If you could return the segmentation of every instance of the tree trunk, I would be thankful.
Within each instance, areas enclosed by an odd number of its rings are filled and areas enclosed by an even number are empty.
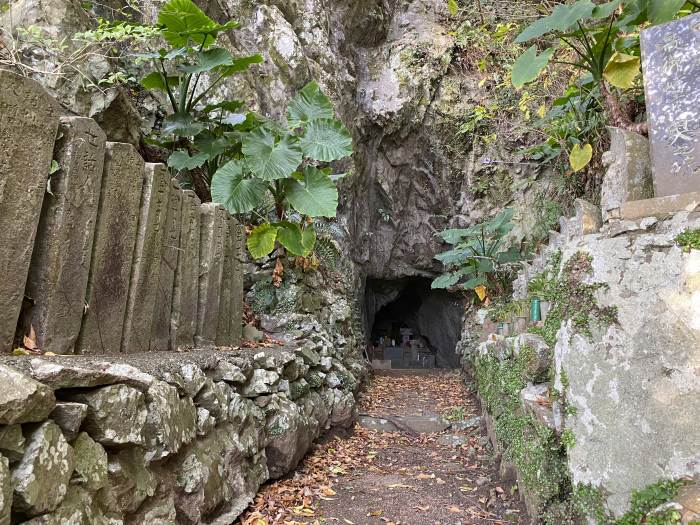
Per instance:
[[[648,133],[648,127],[646,122],[637,123],[633,122],[629,115],[623,109],[618,99],[608,88],[603,79],[599,80],[599,87],[610,122],[614,126],[646,136]]]

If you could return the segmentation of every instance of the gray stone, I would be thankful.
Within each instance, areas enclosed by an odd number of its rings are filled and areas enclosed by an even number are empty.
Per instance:
[[[221,285],[219,295],[219,302],[216,337],[215,344],[220,347],[232,346],[232,338],[231,329],[233,322],[233,281],[238,265],[236,250],[235,228],[238,222],[225,212],[224,225],[224,253]]]
[[[654,177],[654,192],[656,197],[700,191],[700,103],[698,53],[700,46],[700,33],[696,30],[700,15],[694,14],[666,24],[658,25],[643,30],[640,36],[644,74],[645,94]]]
[[[80,403],[59,401],[49,416],[61,429],[68,441],[72,441],[78,434],[81,425],[87,415],[88,409],[87,405]]]
[[[630,201],[622,204],[619,215],[621,219],[628,219],[632,220],[650,217],[666,217],[680,211],[695,211],[700,205],[700,192],[693,192],[676,195],[659,197],[637,201]]]
[[[99,388],[92,391],[74,394],[70,398],[75,401],[88,405],[88,413],[83,427],[90,435],[94,439],[100,443],[108,445],[143,444],[144,440],[143,432],[147,416],[144,394],[140,391],[122,384]]]
[[[215,369],[209,373],[209,377],[215,381],[225,381],[231,383],[246,383],[247,377],[240,367],[229,362],[228,361],[220,360]]]
[[[557,430],[560,428],[555,419],[555,415],[552,407],[553,402],[550,396],[550,383],[543,383],[541,384],[529,384],[521,390],[520,395],[522,405],[525,412],[529,414],[542,424],[547,427],[553,430]]]
[[[165,381],[176,386],[181,393],[193,399],[204,385],[207,378],[203,371],[196,365],[192,363],[185,363],[172,370],[165,370],[161,372],[160,377]]]
[[[257,342],[261,342],[264,338],[264,333],[256,328],[253,323],[250,323],[245,325],[242,330],[242,337],[247,340]]]
[[[132,513],[149,497],[154,496],[158,483],[153,473],[148,469],[143,450],[137,447],[131,447],[120,451],[113,456],[109,456],[108,469],[108,482],[101,494],[105,506],[113,511],[121,513]]]
[[[481,427],[484,419],[480,416],[475,416],[468,419],[459,421],[452,422],[451,427],[457,430],[466,430],[475,429]]]
[[[196,410],[192,399],[188,397],[180,398],[176,388],[163,382],[157,382],[149,388],[146,394],[146,398],[148,414],[144,431],[144,435],[146,439],[146,458],[147,462],[156,461],[171,455],[177,453],[181,446],[193,440],[196,435]]]
[[[53,392],[50,388],[7,366],[0,365],[0,383],[4,387],[0,389],[0,424],[7,424],[43,421],[55,407],[55,398]]]
[[[200,202],[194,191],[186,190],[183,194],[181,217],[180,254],[175,279],[173,298],[171,336],[173,348],[188,348],[194,346],[194,338],[197,327],[198,294],[200,235]]]
[[[60,168],[50,178],[50,193],[45,196],[33,252],[26,293],[33,301],[26,324],[34,327],[38,347],[43,351],[64,354],[72,354],[79,332],[83,314],[85,294],[90,266],[95,223],[97,214],[104,160],[105,135],[93,119],[78,117],[65,117],[61,119],[60,138],[57,142],[54,154]]]
[[[269,442],[266,448],[266,453],[270,475],[274,480],[292,471],[303,457],[318,433],[318,428],[314,426],[315,421],[305,415],[299,406],[284,396],[275,395],[272,404],[273,408],[268,407],[268,418],[266,428]]]
[[[285,366],[283,373],[283,377],[288,380],[293,381],[297,379],[306,375],[309,370],[309,366],[305,364],[303,358],[297,357],[291,362]]]
[[[175,277],[178,263],[182,204],[183,198],[183,193],[175,179],[171,179],[170,183],[167,216],[162,241],[162,248],[159,269],[157,273],[157,285],[155,307],[153,318],[151,349],[158,351],[175,349],[170,347],[171,336],[172,312]]]
[[[332,405],[331,417],[331,425],[349,428],[354,424],[356,403],[353,394],[347,391],[334,390],[328,391],[333,394]]]
[[[163,250],[163,240],[169,200],[169,176],[165,165],[146,163],[143,175],[143,182],[137,234],[131,272],[129,292],[121,348],[122,353],[135,352],[144,352],[149,350],[158,286],[158,280],[154,278],[158,273],[161,263],[161,254]]]
[[[130,517],[130,522],[152,525],[172,525],[177,523],[177,517],[174,496],[171,492],[163,495],[157,495],[145,501],[139,508],[136,514]]]
[[[233,255],[232,264],[234,265],[232,281],[232,295],[231,299],[232,303],[231,320],[231,346],[238,346],[242,337],[242,330],[244,294],[244,288],[243,284],[244,278],[243,263],[246,259],[245,249],[246,236],[244,226],[237,221],[232,217],[230,217],[231,226],[230,230],[233,237]]]
[[[610,150],[604,153],[603,160],[608,167],[603,179],[601,190],[601,203],[602,219],[606,221],[618,215],[620,206],[625,202],[653,198],[653,183],[651,171],[650,146],[647,138],[636,133],[615,127],[608,127],[611,140]]]
[[[216,418],[214,418],[208,410],[202,407],[197,407],[197,436],[203,436],[209,433],[216,425]]]
[[[14,462],[18,461],[23,457],[25,449],[25,439],[23,435],[21,425],[17,424],[0,427],[0,452],[11,461]]]
[[[311,366],[319,366],[321,358],[317,351],[310,345],[306,345],[297,350],[297,353],[302,356],[302,357],[307,364]]]
[[[13,497],[13,490],[8,458],[0,456],[0,524],[5,525],[10,525],[11,510]]]
[[[96,442],[85,432],[81,432],[73,443],[75,455],[75,468],[72,478],[72,483],[81,485],[91,492],[94,492],[102,488],[106,485],[108,474],[108,455],[102,446]]]
[[[241,389],[240,393],[245,397],[256,397],[260,395],[268,394],[272,393],[276,390],[275,386],[279,379],[279,375],[277,372],[260,369],[255,369],[252,376],[246,385]]]
[[[3,270],[3,277],[0,281],[0,353],[11,352],[31,260],[32,251],[53,153],[55,139],[59,118],[59,106],[37,82],[3,70],[0,74],[0,153],[0,223],[1,241],[0,266]]]
[[[122,333],[127,303],[129,283],[138,221],[144,163],[132,145],[108,142],[106,146],[105,165],[102,180],[100,201],[92,250],[92,256],[86,296],[86,309],[76,347],[76,353],[86,354],[101,353],[119,353],[121,346]]]
[[[101,520],[104,518],[99,509],[92,506],[92,497],[86,490],[78,486],[69,486],[65,497],[60,506],[51,513],[42,515],[34,518],[28,521],[22,522],[22,525],[86,525],[91,523],[100,524],[106,524],[107,522]]]
[[[569,470],[574,484],[594,484],[604,492],[608,509],[619,515],[628,509],[631,491],[645,487],[659,479],[672,479],[699,474],[700,429],[691,414],[700,413],[700,379],[697,373],[697,350],[700,346],[700,323],[698,319],[697,298],[700,293],[700,251],[683,252],[673,241],[677,231],[700,227],[700,219],[661,222],[654,232],[635,233],[611,238],[592,236],[563,247],[562,260],[566,261],[579,250],[592,254],[592,273],[588,281],[606,284],[596,295],[600,307],[615,306],[617,321],[610,326],[593,327],[592,336],[576,333],[569,321],[559,331],[554,352],[556,372],[554,385],[576,412],[566,417],[566,426],[574,433],[575,443],[568,451]]]
[[[141,390],[147,390],[156,379],[152,376],[142,372],[133,366],[122,363],[94,362],[89,368],[68,365],[47,359],[33,358],[30,362],[29,372],[34,379],[54,389],[67,388],[91,387],[123,383]]]
[[[223,382],[214,382],[210,379],[207,379],[203,387],[200,391],[195,399],[195,403],[197,407],[202,407],[208,410],[211,415],[216,418],[218,422],[225,421],[228,419],[229,396],[230,388]]]
[[[50,420],[41,425],[29,435],[24,456],[17,466],[12,470],[12,482],[14,490],[14,501],[13,508],[31,515],[36,515],[51,511],[57,508],[67,493],[69,480],[74,467],[74,452],[63,436],[58,426]]]
[[[515,337],[512,342],[513,354],[518,357],[525,348],[532,350],[532,356],[526,364],[526,368],[524,372],[526,374],[526,378],[533,381],[541,378],[547,374],[551,366],[552,360],[552,351],[549,346],[542,337],[536,334],[522,333]]]
[[[578,236],[591,234],[599,232],[602,225],[602,217],[600,208],[582,199],[579,198],[574,201],[575,215],[572,224],[574,229],[573,234]]]
[[[218,322],[219,294],[223,271],[226,211],[219,205],[207,202],[200,207],[201,216],[200,229],[200,259],[197,333],[195,337],[195,345],[200,346],[212,346],[215,341]]]

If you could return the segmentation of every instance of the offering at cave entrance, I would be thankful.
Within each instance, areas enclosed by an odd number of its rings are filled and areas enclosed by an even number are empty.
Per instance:
[[[700,13],[641,31],[641,41],[646,100],[651,148],[655,196],[659,197],[700,191]]]

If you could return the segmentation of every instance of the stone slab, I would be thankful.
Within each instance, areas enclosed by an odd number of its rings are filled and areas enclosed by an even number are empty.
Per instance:
[[[0,282],[0,352],[11,352],[27,280],[35,237],[49,173],[59,119],[59,106],[37,82],[0,70],[0,166],[0,266],[4,275]]]
[[[76,353],[90,354],[101,353],[116,353],[120,351],[123,327],[128,297],[129,283],[138,223],[144,163],[134,147],[128,144],[107,142],[101,192],[86,298],[86,310],[76,348]]]
[[[60,126],[60,138],[56,144],[54,156],[61,168],[51,176],[50,191],[44,198],[26,291],[26,296],[31,298],[33,303],[23,324],[34,327],[37,345],[41,350],[58,354],[72,354],[79,333],[84,309],[84,302],[90,266],[103,169],[106,136],[93,119],[81,117],[63,117]]]
[[[608,167],[603,179],[601,190],[601,207],[603,220],[607,221],[611,216],[611,211],[618,209],[624,202],[654,198],[651,168],[650,147],[648,139],[642,135],[616,127],[608,127],[611,141],[610,150],[604,153],[603,161]]]
[[[233,218],[226,213],[224,220],[224,256],[220,291],[218,315],[216,338],[215,342],[217,346],[231,346],[231,336],[233,297],[233,282],[235,267],[235,248],[234,244],[235,226],[231,221]]]
[[[200,208],[201,217],[200,230],[200,250],[198,316],[197,332],[195,336],[195,345],[200,346],[210,346],[215,343],[218,324],[218,314],[220,298],[220,290],[223,272],[226,211],[219,205],[211,203],[205,203]]]
[[[144,171],[138,229],[131,271],[129,292],[121,348],[121,352],[144,352],[149,350],[158,282],[154,277],[159,271],[163,246],[163,238],[168,211],[170,178],[164,165],[147,163]]]
[[[171,333],[171,344],[173,348],[188,348],[194,346],[194,338],[197,327],[198,294],[200,237],[200,200],[193,191],[187,190],[183,192],[181,218],[180,253],[176,272],[173,299]]]
[[[632,220],[647,217],[662,217],[668,215],[700,205],[700,192],[694,192],[642,200],[623,203],[620,207],[619,212],[615,214],[614,218]]]
[[[245,259],[245,239],[246,241],[245,228],[235,218],[231,217],[232,227],[232,231],[234,239],[234,261],[231,263],[236,266],[231,270],[233,271],[232,290],[231,329],[231,334],[230,345],[235,346],[239,345],[242,337],[243,319],[244,287],[244,279],[243,270]]]
[[[653,167],[655,196],[660,197],[683,193],[700,191],[700,14],[693,14],[668,23],[651,27],[640,33],[645,89],[645,94]]]
[[[155,306],[153,313],[153,324],[151,342],[151,350],[161,351],[170,350],[170,332],[174,285],[179,253],[179,245],[181,221],[181,212],[183,193],[175,179],[171,179],[170,183],[168,208],[164,232],[162,239],[162,247],[159,271],[157,275],[157,286]]]

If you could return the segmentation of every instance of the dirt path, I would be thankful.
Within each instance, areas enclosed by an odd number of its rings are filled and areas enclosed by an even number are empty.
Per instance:
[[[448,525],[526,523],[525,514],[512,484],[499,482],[490,447],[480,428],[477,402],[456,373],[433,371],[429,373],[399,373],[375,375],[369,387],[361,397],[359,411],[368,418],[371,426],[384,426],[395,431],[389,432],[367,429],[357,425],[350,436],[333,438],[317,446],[292,478],[270,484],[260,493],[254,507],[240,522],[246,525],[263,525],[277,523],[371,525]],[[433,421],[432,416],[448,414],[453,420],[452,426],[440,432],[419,434],[412,431],[412,426],[422,426]]]

